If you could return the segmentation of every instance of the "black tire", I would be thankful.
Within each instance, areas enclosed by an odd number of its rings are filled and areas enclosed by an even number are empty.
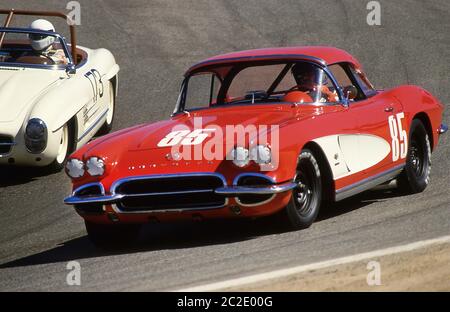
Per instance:
[[[294,180],[299,186],[292,191],[292,196],[289,203],[282,212],[282,217],[286,226],[291,229],[296,230],[310,227],[315,220],[319,212],[322,200],[323,191],[321,173],[317,159],[312,151],[308,149],[304,149],[299,156],[296,173]]]
[[[111,249],[127,247],[132,245],[134,241],[138,238],[140,231],[142,225],[136,224],[97,224],[85,221],[85,225],[88,236],[90,240],[96,247],[104,249]]]
[[[47,166],[47,170],[51,172],[58,172],[62,170],[64,168],[68,158],[70,154],[74,151],[75,144],[75,133],[74,128],[75,130],[74,121],[72,120],[65,124],[62,129],[62,133],[61,142],[62,142],[64,136],[64,131],[67,130],[67,136],[65,139],[66,149],[61,156],[59,154],[57,157],[51,164]]]
[[[112,129],[115,113],[115,107],[116,103],[115,102],[116,100],[115,95],[115,91],[113,83],[109,80],[109,90],[110,94],[109,94],[111,101],[109,105],[109,111],[107,117],[108,119],[108,115],[111,114],[110,120],[107,119],[97,133],[97,135],[104,135],[109,133]]]
[[[409,143],[405,167],[401,175],[399,176],[398,181],[399,187],[401,191],[412,194],[422,192],[426,188],[430,181],[431,163],[431,147],[428,134],[424,126],[420,120],[414,119],[412,122],[410,130]]]

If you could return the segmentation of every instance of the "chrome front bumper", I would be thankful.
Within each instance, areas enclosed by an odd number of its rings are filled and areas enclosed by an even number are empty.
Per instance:
[[[216,188],[213,192],[220,195],[222,195],[225,197],[233,197],[241,195],[273,195],[289,191],[295,188],[297,184],[290,182],[285,182],[285,183],[269,185],[259,186],[227,186]],[[121,194],[106,195],[96,196],[76,196],[76,189],[72,195],[64,199],[64,203],[68,205],[86,204],[93,203],[110,204],[115,203],[128,196],[127,195]]]
[[[233,197],[239,195],[271,195],[280,193],[288,191],[293,189],[298,185],[292,182],[288,182],[280,184],[263,186],[257,186],[253,187],[249,186],[233,186],[218,188],[215,191],[215,193],[229,197]]]
[[[99,203],[103,204],[114,203],[125,197],[124,195],[120,194],[115,194],[117,195],[113,195],[91,196],[78,196],[74,195],[67,197],[64,199],[64,203],[68,205],[86,204],[93,203]]]
[[[448,130],[448,126],[445,124],[441,124],[438,132],[440,135],[443,134],[445,134]]]

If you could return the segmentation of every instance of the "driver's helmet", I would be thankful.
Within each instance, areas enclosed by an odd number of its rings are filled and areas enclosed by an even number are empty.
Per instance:
[[[29,39],[32,47],[35,51],[39,52],[47,50],[55,41],[55,36],[47,36],[39,34],[29,34]],[[39,19],[34,21],[30,24],[29,28],[38,30],[42,30],[46,31],[55,32],[55,29],[52,23],[44,19]]]
[[[304,91],[309,91],[315,89],[317,86],[322,84],[324,77],[322,69],[315,65],[310,63],[304,62],[299,62],[292,67],[291,71],[294,78],[297,84],[299,90]]]

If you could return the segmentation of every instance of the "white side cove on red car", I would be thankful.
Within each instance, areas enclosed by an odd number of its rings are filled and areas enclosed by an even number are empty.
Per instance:
[[[66,146],[71,146],[73,151],[87,143],[104,124],[112,121],[112,115],[114,111],[114,102],[117,91],[119,67],[110,51],[103,49],[94,50],[78,46],[77,48],[86,53],[82,60],[70,70],[60,67],[51,69],[47,68],[11,66],[0,64],[0,146],[0,165],[9,164],[21,165],[44,166],[51,164],[56,160],[63,161],[69,152]],[[31,120],[42,125],[46,132],[47,137],[45,147],[41,152],[33,152],[28,149],[25,143],[25,131]]]
[[[391,151],[391,146],[384,138],[373,135],[365,134],[343,134],[341,135],[333,135],[319,138],[314,140],[323,150],[330,166],[333,175],[333,179],[335,180],[360,172],[377,164],[387,157]]]

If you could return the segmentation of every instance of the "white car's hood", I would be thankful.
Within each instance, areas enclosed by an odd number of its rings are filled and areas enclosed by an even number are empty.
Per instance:
[[[21,125],[23,121],[18,119],[24,118],[24,113],[28,111],[38,97],[49,89],[53,84],[61,79],[59,71],[36,69],[22,69],[16,70],[12,68],[4,68],[0,67],[0,123],[10,123],[14,121],[19,122]]]

